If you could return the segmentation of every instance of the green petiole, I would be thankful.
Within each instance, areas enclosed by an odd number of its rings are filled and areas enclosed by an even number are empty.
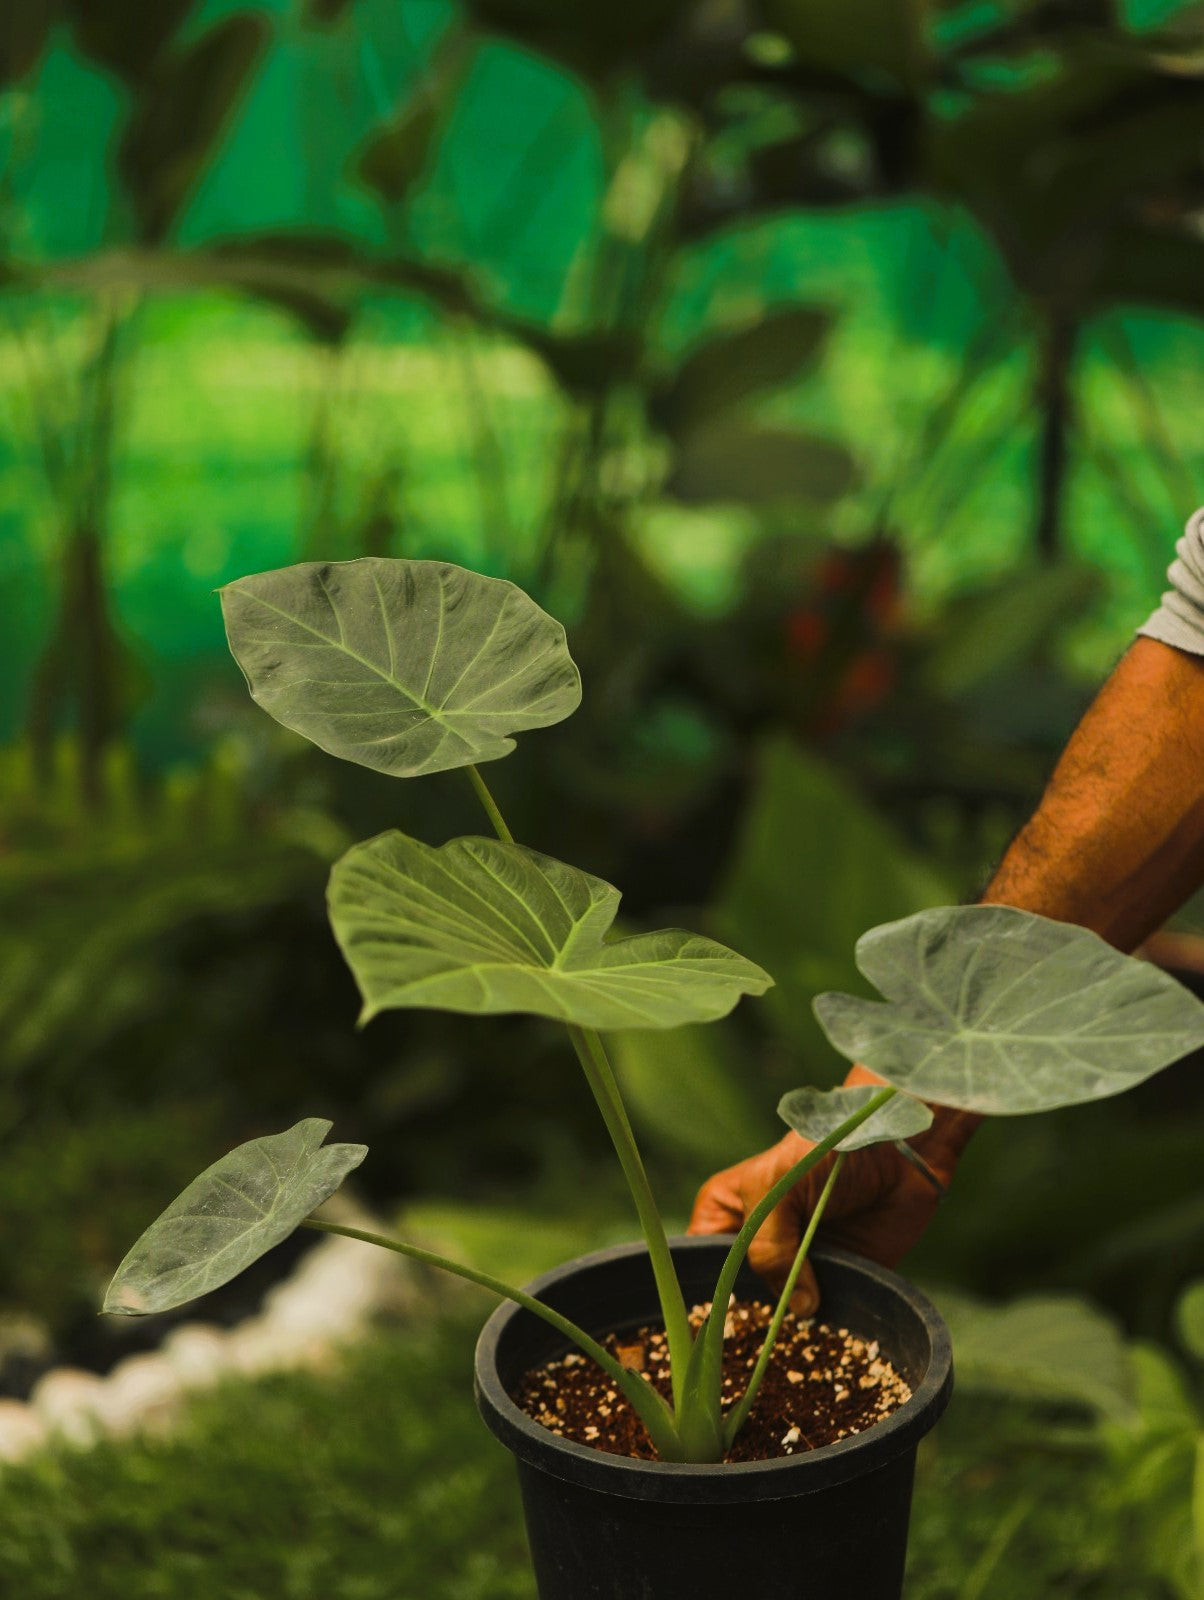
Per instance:
[[[465,768],[469,780],[497,835],[503,842],[514,843],[514,838],[499,809],[486,783],[475,764],[468,764]]]
[[[812,1213],[777,1303],[774,1313],[757,1357],[756,1364],[741,1399],[726,1418],[724,1426],[724,1449],[729,1449],[752,1409],[788,1309],[797,1281],[845,1159],[845,1154],[839,1151]]]
[[[549,1323],[597,1363],[625,1395],[648,1432],[658,1452],[665,1460],[685,1460],[672,1411],[649,1382],[626,1368],[584,1330],[550,1306],[487,1273],[459,1264],[431,1251],[382,1235],[309,1217],[303,1221],[302,1226],[372,1244],[448,1272],[515,1303]]]
[[[681,1391],[693,1341],[684,1300],[672,1260],[667,1237],[603,1042],[595,1030],[568,1024],[567,1031],[613,1143],[632,1196],[653,1269],[668,1342],[675,1403],[680,1404]],[[474,765],[466,768],[474,788],[498,836],[506,843],[515,841],[485,781]]]
[[[898,1093],[893,1087],[886,1087],[844,1123],[818,1143],[780,1178],[750,1212],[731,1247],[719,1274],[713,1299],[712,1312],[698,1339],[702,1347],[692,1353],[697,1366],[696,1382],[690,1387],[701,1395],[714,1396],[716,1408],[722,1383],[723,1311],[733,1293],[737,1277],[755,1235],[771,1212],[797,1182],[852,1132]]]
[[[630,1189],[650,1257],[668,1341],[675,1404],[680,1408],[681,1389],[693,1341],[681,1288],[672,1260],[668,1239],[602,1041],[595,1031],[569,1026],[568,1031],[610,1135]]]
[[[663,1414],[656,1414],[656,1432],[646,1416],[649,1386],[622,1368],[592,1339],[564,1319],[556,1324],[622,1385],[663,1459],[720,1460],[754,1403],[788,1304],[843,1158],[838,1158],[809,1223],[744,1395],[732,1416],[724,1421],[720,1407],[725,1309],[753,1237],[776,1204],[814,1166],[897,1092],[888,1086],[792,1167],[750,1212],[720,1271],[711,1311],[697,1337],[693,1336],[667,1237],[603,1042],[595,1030],[568,1024],[567,1031],[614,1146],[634,1202],[654,1274],[669,1348],[674,1404],[672,1414],[657,1395]],[[466,773],[496,833],[505,843],[515,841],[479,769],[469,765]],[[430,1258],[551,1320],[545,1307],[500,1282]],[[415,1247],[404,1247],[403,1253],[416,1254]]]

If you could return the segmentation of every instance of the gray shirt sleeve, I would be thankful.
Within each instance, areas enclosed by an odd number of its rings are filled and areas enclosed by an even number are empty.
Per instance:
[[[1137,632],[1189,653],[1204,655],[1204,508],[1189,518],[1184,535],[1176,545],[1176,558],[1169,568],[1168,579],[1173,588],[1163,594],[1160,606]]]

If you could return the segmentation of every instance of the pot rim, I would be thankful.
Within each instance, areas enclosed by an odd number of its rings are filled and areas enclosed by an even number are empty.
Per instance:
[[[534,1315],[507,1301],[493,1311],[482,1330],[476,1349],[474,1386],[479,1409],[491,1430],[520,1461],[599,1492],[671,1502],[687,1489],[689,1499],[724,1499],[723,1485],[740,1489],[740,1498],[784,1498],[816,1491],[867,1473],[916,1446],[944,1412],[952,1389],[952,1348],[948,1329],[930,1299],[897,1273],[850,1252],[830,1247],[817,1247],[811,1257],[821,1272],[825,1264],[853,1271],[908,1307],[925,1328],[930,1350],[927,1371],[905,1404],[866,1431],[798,1455],[757,1462],[719,1463],[669,1463],[614,1455],[559,1437],[531,1418],[511,1398],[498,1375],[497,1347],[514,1318]],[[640,1240],[591,1253],[546,1272],[525,1287],[527,1292],[538,1297],[580,1271],[648,1254]],[[680,1235],[668,1241],[674,1253],[709,1249],[727,1251],[735,1235]]]

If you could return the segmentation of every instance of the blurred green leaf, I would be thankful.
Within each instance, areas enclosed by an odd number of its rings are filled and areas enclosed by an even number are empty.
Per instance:
[[[501,758],[515,748],[509,733],[556,723],[572,713],[580,702],[580,677],[568,653],[563,628],[514,585],[444,563],[370,557],[341,563],[309,562],[236,580],[219,591],[230,647],[246,678],[252,697],[278,721],[334,755],[395,776],[414,776]]]
[[[588,79],[608,78],[625,64],[638,61],[665,32],[686,7],[685,0],[645,0],[639,5],[566,4],[564,0],[468,0],[469,13],[484,26],[513,37],[529,48],[560,61]]]
[[[297,882],[311,881],[316,892],[322,869],[315,858],[281,840],[269,847],[260,839],[237,849],[221,848],[204,858],[196,847],[168,846],[137,853],[125,862],[74,863],[42,854],[11,865],[0,877],[0,908],[5,926],[0,935],[0,1026],[4,1041],[0,1057],[0,1077],[19,1074],[45,1060],[64,1066],[83,1058],[148,1008],[160,981],[154,969],[163,938],[206,917],[230,917],[281,900]],[[33,903],[39,908],[35,920],[25,914]]]
[[[952,698],[970,693],[994,678],[1001,678],[1026,666],[1037,651],[1057,638],[1069,620],[1079,616],[1099,591],[1099,576],[1088,569],[1068,566],[1048,567],[1011,576],[982,595],[970,596],[945,610],[940,630],[926,656],[923,671],[924,685],[932,692]]]
[[[117,165],[130,192],[142,240],[158,244],[165,238],[206,167],[214,148],[270,39],[271,26],[263,16],[244,12],[223,18],[184,51],[171,54],[159,61],[139,94],[119,146]]]
[[[355,0],[305,0],[305,21],[317,27],[330,27],[337,23],[352,5]]]
[[[1166,225],[1120,225],[1110,234],[1108,251],[1101,264],[1095,284],[1095,299],[1108,304],[1123,303],[1163,306],[1198,317],[1204,314],[1204,241],[1191,229],[1189,216],[1183,232]]]
[[[385,1010],[415,1006],[483,1014],[527,1012],[590,1028],[668,1027],[725,1016],[744,993],[762,993],[772,980],[757,966],[713,941],[678,928],[607,940],[621,897],[611,885],[576,868],[515,844],[474,837],[454,839],[437,849],[393,831],[353,847],[332,869],[329,897],[330,921],[364,999],[362,1022]]]
[[[1176,1328],[1181,1341],[1190,1354],[1199,1360],[1204,1361],[1204,1279],[1191,1284],[1178,1301],[1175,1312]]]
[[[555,378],[570,394],[597,395],[631,379],[635,372],[640,352],[640,341],[637,335],[620,330],[589,331],[577,334],[553,332],[534,324],[510,322],[506,330],[524,343],[540,357]]]
[[[1200,139],[1204,136],[1204,103],[1191,73],[1170,69],[1138,42],[1082,39],[1059,55],[1057,75],[1021,90],[978,95],[961,114],[928,120],[924,162],[932,185],[968,205],[991,231],[1018,281],[1029,291],[1089,305],[1112,297],[1132,273],[1122,297],[1137,298],[1144,271],[1133,222],[1147,207],[1160,218],[1179,216],[1181,235],[1186,233],[1198,183]],[[1169,292],[1173,303],[1192,291],[1172,252],[1145,283]]]
[[[823,68],[854,80],[868,79],[872,88],[918,86],[927,60],[926,26],[929,6],[926,0],[761,0],[765,18],[788,38],[801,64]]]
[[[0,9],[0,87],[13,85],[31,73],[41,58],[52,28],[61,9],[61,0],[21,0],[20,4],[12,4]]]
[[[305,1218],[337,1190],[349,1172],[361,1163],[368,1151],[364,1145],[322,1143],[333,1124],[320,1118],[307,1118],[280,1134],[261,1137],[238,1146],[196,1178],[142,1235],[119,1266],[105,1298],[104,1311],[128,1316],[167,1311],[226,1283],[295,1230]]]
[[[765,507],[784,500],[800,500],[822,505],[846,494],[856,485],[859,475],[854,459],[842,444],[819,436],[730,418],[691,430],[682,443],[666,489],[671,495],[688,504],[727,501]]]
[[[355,263],[355,252],[342,237],[310,230],[297,230],[289,233],[241,234],[237,240],[220,242],[212,248],[211,275],[221,281],[225,264],[227,286],[245,288],[259,298],[288,312],[318,341],[335,346],[344,339],[355,316],[356,298],[346,285],[346,271]],[[203,267],[198,278],[205,279]]]
[[[1117,1323],[1086,1301],[1065,1294],[1024,1297],[1003,1305],[992,1305],[944,1289],[934,1295],[953,1336],[959,1387],[1039,1401],[1076,1404],[1112,1421],[1127,1423],[1135,1418],[1135,1382],[1131,1360]]]
[[[830,1040],[850,1060],[864,1063],[896,1086],[924,1099],[993,1115],[1016,1115],[1087,1102],[1122,1092],[1204,1044],[1204,1005],[1180,983],[1149,963],[1122,954],[1091,931],[1004,905],[935,908],[869,931],[856,942],[857,967],[886,998],[884,1002],[837,994],[819,995],[813,1007]]]
[[[789,1092],[779,1103],[778,1114],[794,1132],[814,1143],[819,1143],[881,1092],[877,1085],[822,1089],[803,1087]],[[837,1145],[836,1149],[846,1152],[864,1148],[877,1143],[909,1139],[931,1127],[934,1115],[927,1106],[905,1094],[899,1094],[889,1101]]]
[[[235,927],[242,915],[310,891],[317,894],[328,863],[348,842],[339,827],[316,813],[282,805],[265,818],[256,815],[243,756],[218,744],[200,770],[177,770],[148,789],[127,746],[110,745],[103,768],[99,812],[82,800],[78,776],[82,756],[78,740],[63,739],[54,751],[53,773],[40,775],[27,747],[0,750],[0,805],[6,845],[0,856],[0,1084],[34,1071],[58,1084],[121,1029],[150,1014],[174,992],[161,965],[166,940],[207,919],[226,919]]]
[[[1198,1508],[1203,1437],[1198,1410],[1180,1369],[1160,1347],[1138,1342],[1130,1347],[1130,1360],[1135,1382],[1136,1416],[1118,1425],[1109,1423],[1103,1433],[1112,1461],[1116,1484],[1115,1503],[1137,1533],[1152,1571],[1164,1577],[1180,1600],[1199,1600],[1204,1574],[1204,1545],[1199,1536]]]
[[[732,1030],[722,1023],[688,1026],[666,1032],[624,1030],[608,1036],[608,1047],[630,1115],[648,1135],[700,1165],[713,1169],[729,1164],[773,1142],[777,1132],[768,1107],[755,1092],[756,1074]]]
[[[752,325],[714,335],[690,353],[672,377],[652,393],[651,412],[656,424],[675,436],[709,422],[747,398],[796,378],[819,359],[832,327],[832,313],[820,309],[799,306],[772,310]]]
[[[801,1049],[806,1065],[832,1059],[810,1009],[814,993],[835,983],[865,989],[854,962],[854,945],[864,928],[954,898],[950,883],[913,853],[829,765],[781,738],[764,745],[758,756],[755,782],[740,825],[733,857],[723,876],[713,913],[715,930],[772,972],[776,983],[766,1002],[783,1034]]]
[[[1135,1400],[1143,1429],[1151,1435],[1174,1436],[1195,1433],[1198,1418],[1197,1407],[1185,1374],[1169,1354],[1158,1346],[1145,1342],[1138,1342],[1130,1349],[1135,1385]]]
[[[414,105],[405,109],[388,125],[371,136],[355,160],[355,170],[360,179],[383,199],[395,204],[402,200],[425,169],[435,134],[441,119],[441,108],[433,101],[424,97]]]
[[[152,5],[143,0],[65,0],[65,9],[70,17],[76,40],[82,52],[136,87],[150,75],[160,58],[195,7],[197,0],[155,0]],[[14,10],[25,10],[30,0],[17,0]]]
[[[585,1214],[578,1218],[566,1215],[562,1205],[542,1210],[494,1204],[433,1200],[406,1204],[398,1229],[410,1240],[512,1283],[521,1284],[604,1243],[594,1219]],[[626,1237],[630,1230],[625,1218],[613,1242]]]
[[[465,28],[453,26],[441,39],[408,100],[384,125],[374,130],[353,162],[356,175],[385,202],[396,204],[403,200],[428,166],[438,134],[454,102],[472,51],[471,35]]]

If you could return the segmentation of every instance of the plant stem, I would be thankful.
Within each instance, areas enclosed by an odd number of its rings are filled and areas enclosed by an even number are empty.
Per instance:
[[[683,1296],[671,1256],[667,1235],[602,1042],[596,1031],[568,1025],[568,1032],[609,1133],[635,1204],[643,1236],[649,1251],[668,1341],[675,1402],[679,1402],[693,1340]]]
[[[681,1288],[674,1268],[664,1224],[657,1207],[612,1068],[597,1031],[567,1024],[568,1032],[615,1149],[631,1193],[652,1264],[666,1330],[675,1402],[681,1394],[693,1341]],[[470,764],[465,769],[498,837],[509,844],[515,841],[478,769]]]
[[[845,1159],[844,1152],[839,1152],[811,1215],[759,1352],[755,1366],[742,1397],[727,1419],[725,1426],[725,1448],[729,1448],[750,1413],[760,1387],[800,1273]]]
[[[468,764],[464,769],[497,835],[504,843],[515,843],[514,838],[500,812],[487,785],[474,764]]]
[[[622,1390],[646,1428],[659,1454],[666,1460],[681,1460],[680,1446],[672,1415],[667,1404],[651,1384],[623,1366],[599,1343],[569,1319],[543,1302],[488,1274],[449,1260],[436,1253],[390,1237],[309,1217],[301,1225],[317,1231],[338,1235],[378,1246],[450,1273],[513,1302],[549,1323],[593,1359]]]
[[[709,1316],[692,1353],[690,1381],[700,1392],[719,1393],[721,1387],[724,1310],[734,1289],[737,1276],[755,1235],[772,1210],[797,1182],[845,1138],[899,1092],[889,1085],[815,1146],[783,1175],[751,1210],[730,1249],[719,1275]]]

